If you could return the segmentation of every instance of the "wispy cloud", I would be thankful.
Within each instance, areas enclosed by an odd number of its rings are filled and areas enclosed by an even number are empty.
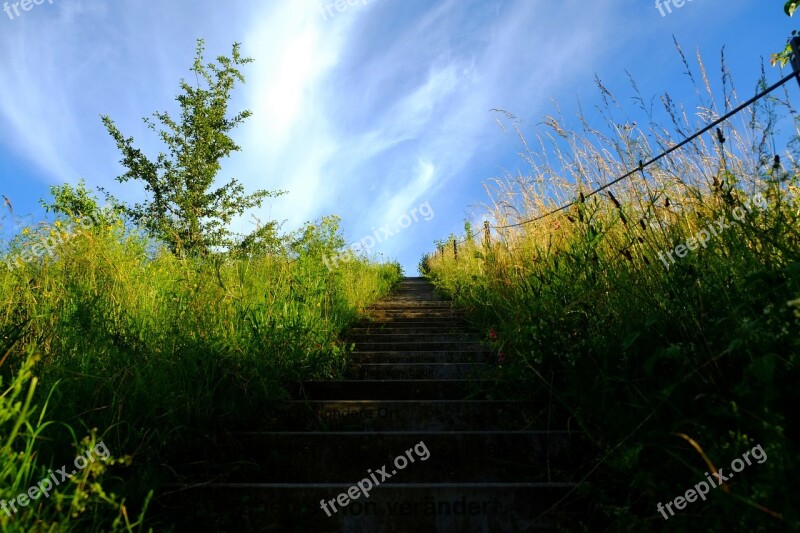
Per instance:
[[[320,16],[318,1],[270,2],[257,7],[180,0],[158,8],[128,0],[100,6],[88,2],[63,0],[49,12],[33,13],[0,36],[0,119],[3,145],[21,154],[57,183],[85,176],[91,184],[105,186],[131,201],[142,194],[131,185],[115,185],[119,157],[97,117],[106,112],[151,155],[159,151],[158,140],[141,125],[141,118],[156,110],[174,110],[179,78],[188,77],[195,37],[206,37],[208,57],[228,53],[234,40],[257,62],[243,67],[248,83],[236,91],[231,109],[251,108],[254,117],[234,135],[244,150],[225,164],[219,179],[238,178],[249,188],[287,189],[291,194],[270,202],[258,215],[288,221],[287,229],[324,214],[341,214],[346,234],[353,239],[395,218],[421,202],[470,204],[481,194],[480,182],[487,177],[471,170],[500,143],[508,143],[499,133],[488,110],[496,106],[532,112],[578,71],[603,53],[602,39],[611,32],[614,9],[597,3],[560,5],[526,0],[450,0],[431,4],[420,1],[376,0],[326,19]],[[437,210],[438,230],[411,228],[386,244],[384,252],[416,256],[436,237],[460,225],[458,212],[447,217]],[[551,20],[570,20],[569,39]]]

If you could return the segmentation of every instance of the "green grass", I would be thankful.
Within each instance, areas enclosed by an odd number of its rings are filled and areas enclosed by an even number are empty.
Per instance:
[[[43,477],[47,469],[71,463],[78,451],[102,441],[116,459],[84,469],[85,479],[9,518],[0,510],[0,525],[4,531],[41,531],[135,530],[149,494],[165,480],[165,465],[216,432],[255,420],[269,402],[286,397],[284,384],[305,379],[337,378],[346,366],[349,348],[340,339],[340,333],[354,321],[361,309],[387,294],[402,275],[399,266],[349,258],[332,271],[324,266],[321,253],[328,250],[307,233],[300,250],[246,257],[221,255],[200,259],[178,259],[119,223],[75,233],[48,253],[31,254],[12,268],[0,264],[0,374],[10,386],[0,401],[0,426],[4,437],[0,466],[3,481],[0,498],[12,498]],[[68,219],[27,229],[8,249],[13,257],[32,249],[42,237],[63,231]]]
[[[493,329],[491,344],[501,358],[511,395],[515,378],[522,380],[521,389],[546,391],[570,413],[570,425],[583,431],[594,445],[593,472],[579,490],[589,511],[578,527],[619,530],[768,531],[800,526],[797,502],[800,433],[794,412],[800,403],[798,360],[800,352],[800,215],[796,142],[783,157],[785,167],[774,169],[765,139],[771,139],[780,104],[769,99],[753,113],[726,125],[724,146],[710,136],[663,161],[611,189],[614,198],[600,194],[540,222],[495,233],[491,248],[468,242],[454,261],[451,242],[444,255],[425,256],[420,267],[439,289],[453,297],[485,332]],[[491,182],[488,211],[497,226],[529,219],[579,197],[675,142],[651,115],[638,120],[650,129],[626,126],[635,123],[610,104],[602,109],[610,137],[586,126],[579,132],[548,116],[549,132],[539,138],[541,152],[528,152],[529,174]],[[768,461],[748,467],[729,484],[730,491],[714,490],[707,501],[693,503],[666,522],[656,510],[657,502],[667,503],[702,481],[709,468],[702,454],[720,469],[756,445],[762,445]],[[658,254],[683,243],[721,216],[731,227],[666,268]],[[667,107],[677,131],[693,131],[698,125]],[[765,203],[742,216],[741,210],[759,192]],[[706,104],[697,110],[703,116],[715,116]],[[704,78],[707,94],[705,101],[715,101]],[[606,91],[603,99],[617,103]]]

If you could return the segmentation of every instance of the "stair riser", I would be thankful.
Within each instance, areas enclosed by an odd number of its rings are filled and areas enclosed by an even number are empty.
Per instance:
[[[413,317],[407,318],[397,317],[393,317],[378,319],[367,317],[352,325],[355,327],[405,327],[409,326],[426,327],[452,327],[463,328],[469,325],[462,317],[435,317],[423,316],[421,317]]]
[[[443,333],[416,333],[404,332],[391,334],[384,332],[373,332],[364,334],[352,334],[347,338],[347,342],[355,343],[356,345],[374,343],[439,343],[443,344],[460,343],[467,343],[478,344],[477,340],[475,336],[470,334],[449,332]]]
[[[366,476],[369,469],[375,472],[385,466],[384,472],[396,483],[546,482],[556,476],[561,481],[571,481],[568,471],[574,470],[573,457],[580,448],[578,438],[562,432],[521,433],[515,432],[457,433],[263,433],[233,435],[233,442],[215,448],[213,455],[204,457],[216,465],[225,465],[225,482],[309,483],[351,483]],[[182,471],[204,473],[206,469],[196,459]]]
[[[304,397],[298,387],[289,387],[295,399],[330,400],[359,400],[363,399],[382,400],[447,400],[486,399],[486,392],[481,389],[488,388],[489,383],[477,383],[469,381],[457,381],[449,380],[440,382],[435,380],[425,381],[402,381],[398,380],[384,381],[357,381],[317,382],[308,382],[304,384]]]
[[[351,365],[347,372],[350,379],[365,379],[369,380],[392,379],[410,380],[429,379],[438,379],[442,380],[463,379],[481,376],[480,372],[487,372],[486,365],[480,364],[475,365],[455,363],[448,364],[416,365],[407,365],[392,363],[390,364],[361,364]]]
[[[366,352],[383,351],[448,351],[456,353],[485,353],[487,349],[475,343],[447,342],[398,342],[394,343],[388,342],[380,342],[366,343],[356,344],[356,352],[362,351]]]
[[[428,289],[420,288],[405,288],[393,295],[391,300],[388,301],[416,299],[427,301],[433,301],[440,302],[447,301],[442,298],[437,296],[435,292]]]
[[[453,306],[451,302],[445,301],[418,300],[412,299],[393,299],[393,300],[382,302],[378,302],[367,308],[367,310],[383,310],[405,309],[440,310],[438,309],[452,310]]]
[[[382,351],[378,352],[359,352],[351,354],[351,360],[358,364],[394,363],[401,364],[405,363],[420,364],[426,363],[430,364],[453,363],[493,363],[495,358],[489,354],[481,353],[458,353],[442,351],[438,352],[419,352],[421,351],[389,352]]]
[[[293,533],[324,532],[383,533],[387,532],[466,533],[523,532],[553,530],[556,525],[552,518],[539,517],[568,494],[572,487],[568,485],[510,488],[505,487],[491,488],[399,488],[395,485],[379,485],[368,492],[368,498],[361,495],[341,506],[337,503],[335,514],[328,502],[330,517],[321,509],[321,501],[335,500],[339,494],[346,493],[352,485],[317,488],[282,488],[251,486],[223,486],[211,485],[175,493],[157,502],[161,511],[174,509],[182,515],[182,525],[178,531],[269,531]],[[569,511],[571,500],[567,499],[567,506],[562,502],[558,508]],[[183,513],[184,509],[193,508],[193,512]]]
[[[467,332],[467,324],[463,321],[448,319],[412,319],[410,320],[393,320],[378,322],[363,322],[356,325],[356,329],[371,332],[397,330],[393,333],[400,334],[411,333],[418,329],[423,333],[436,332],[440,332],[445,329],[456,334]]]
[[[307,430],[312,431],[384,431],[467,430],[478,428],[485,430],[521,430],[525,428],[524,411],[533,412],[534,405],[509,402],[328,402],[322,403],[294,402],[280,409],[276,416],[276,426],[289,431]]]
[[[463,312],[456,310],[420,310],[388,309],[386,310],[375,310],[368,313],[372,318],[377,319],[393,318],[397,319],[406,318],[450,318],[463,316]]]
[[[349,338],[357,338],[361,336],[382,335],[390,336],[395,335],[423,335],[440,336],[453,335],[457,338],[464,337],[474,337],[474,334],[467,332],[463,326],[453,327],[441,327],[437,326],[421,327],[414,325],[410,325],[406,327],[375,326],[364,328],[354,328],[349,331]]]
[[[394,299],[408,299],[423,298],[427,301],[447,301],[436,295],[435,291],[430,290],[430,289],[414,287],[405,287],[392,295],[392,299],[387,301],[394,301]]]

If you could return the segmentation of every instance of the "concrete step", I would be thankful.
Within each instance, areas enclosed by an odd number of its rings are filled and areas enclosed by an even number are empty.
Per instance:
[[[406,318],[394,316],[385,316],[381,317],[369,316],[364,316],[359,321],[354,324],[354,327],[364,327],[380,323],[399,323],[403,324],[407,323],[411,324],[437,326],[442,327],[450,327],[454,325],[459,326],[469,326],[462,316],[450,316],[442,317],[430,316],[408,317]]]
[[[395,304],[373,308],[365,308],[363,311],[373,317],[388,313],[393,313],[397,314],[404,313],[425,313],[429,312],[432,314],[426,316],[436,316],[435,313],[450,313],[456,316],[462,312],[449,306],[438,305],[436,306],[423,306],[410,304]]]
[[[415,291],[408,291],[394,295],[388,300],[383,300],[383,302],[379,302],[379,305],[383,303],[404,302],[435,302],[441,304],[452,305],[452,301],[440,298],[431,292]]]
[[[478,428],[482,430],[526,430],[526,418],[534,417],[536,406],[533,402],[512,401],[390,401],[353,400],[349,401],[289,401],[277,406],[267,425],[291,431],[322,431],[326,430],[353,431],[377,431],[466,430]],[[539,427],[527,429],[543,429]]]
[[[458,330],[465,330],[469,331],[469,324],[459,319],[442,318],[440,319],[428,319],[410,318],[412,319],[388,320],[384,320],[362,321],[354,325],[354,328],[375,330],[376,329],[393,329],[406,331],[419,330],[427,331],[432,328]]]
[[[395,298],[410,297],[420,295],[424,295],[432,299],[443,301],[445,300],[436,294],[435,290],[429,287],[421,286],[409,286],[411,285],[398,288],[388,299],[390,300]]]
[[[476,335],[467,330],[464,326],[452,327],[431,326],[425,327],[421,327],[413,325],[406,327],[394,327],[390,325],[378,324],[373,324],[366,327],[355,327],[350,329],[348,333],[348,339],[362,335],[373,335],[377,334],[384,335],[447,335],[452,334],[458,336],[462,336],[466,335],[471,336]]]
[[[456,341],[448,342],[437,342],[411,341],[409,342],[363,342],[357,343],[355,353],[362,351],[368,352],[383,351],[423,351],[427,352],[436,351],[448,351],[460,353],[472,353],[477,352],[484,353],[488,349],[475,342],[460,342]]]
[[[479,342],[475,334],[446,332],[447,333],[395,333],[377,332],[354,334],[351,332],[347,338],[347,342],[359,344],[364,343],[368,344],[377,342],[384,343],[419,343],[432,342],[437,343],[466,342],[474,344]]]
[[[233,434],[224,442],[217,441],[207,453],[197,456],[185,455],[185,464],[176,467],[189,478],[230,482],[311,483],[351,483],[365,476],[371,470],[377,472],[385,465],[385,479],[406,483],[542,482],[559,481],[577,481],[586,469],[577,459],[586,449],[586,443],[578,434],[565,431],[508,431],[326,432],[273,432],[254,431]]]
[[[392,319],[413,318],[423,318],[427,319],[434,318],[457,318],[463,316],[463,311],[454,309],[374,309],[368,311],[373,320],[378,320],[388,318]]]
[[[401,284],[396,288],[394,293],[392,297],[405,294],[416,292],[424,292],[433,295],[435,294],[435,289],[429,285],[417,284]]]
[[[493,389],[491,380],[464,379],[463,380],[359,380],[323,381],[307,381],[301,385],[293,385],[288,387],[295,399],[328,400],[440,400],[487,399],[487,394]]]
[[[495,355],[485,352],[467,352],[433,351],[428,352],[420,351],[383,351],[360,351],[351,353],[351,360],[357,363],[394,363],[398,364],[407,363],[426,364],[443,363],[495,363]]]
[[[486,377],[487,373],[493,368],[484,363],[392,363],[356,363],[349,366],[346,374],[351,379],[381,380],[390,379],[408,380],[431,379],[441,380],[462,379],[470,377]]]
[[[365,471],[357,481],[340,484],[275,484],[261,483],[239,484],[214,483],[195,486],[175,486],[167,496],[157,499],[156,504],[162,513],[180,514],[182,522],[177,532],[214,531],[235,533],[241,531],[293,533],[410,533],[483,533],[570,530],[571,514],[581,506],[573,483],[451,483],[419,484],[385,482],[368,491],[368,498],[359,491],[354,499],[343,499],[344,505],[334,502],[335,512],[330,501],[345,493],[366,475]],[[560,513],[548,512],[557,503]],[[328,512],[321,509],[324,499]]]
[[[378,302],[365,309],[370,310],[397,309],[430,309],[434,310],[443,309],[453,309],[452,302],[448,301],[416,300],[404,300],[403,299],[394,299]]]

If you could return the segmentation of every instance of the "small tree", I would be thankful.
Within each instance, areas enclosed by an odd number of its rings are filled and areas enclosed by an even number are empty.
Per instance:
[[[265,198],[279,196],[284,192],[260,190],[246,196],[243,187],[235,178],[216,190],[210,189],[221,167],[220,160],[241,149],[227,134],[252,115],[247,109],[227,119],[229,96],[237,81],[244,83],[244,77],[237,68],[254,60],[240,56],[240,43],[234,43],[231,57],[219,56],[216,63],[203,64],[204,41],[198,38],[194,63],[190,70],[196,75],[197,83],[193,86],[182,79],[180,85],[183,93],[176,97],[181,109],[180,124],[166,112],[152,114],[164,128],[159,131],[152,120],[145,118],[144,122],[167,145],[168,153],[160,153],[154,162],[133,146],[134,138],[125,138],[108,116],[102,116],[102,121],[123,155],[122,165],[128,169],[117,181],[137,180],[142,182],[150,198],[132,207],[121,206],[124,213],[155,236],[165,241],[176,254],[205,255],[214,247],[232,247],[235,243],[228,228],[232,219],[251,208],[260,206]]]
[[[304,227],[294,232],[289,238],[289,250],[301,257],[308,257],[316,260],[338,255],[345,245],[345,241],[339,231],[340,218],[335,215],[330,216],[324,216],[317,222],[307,222]]]
[[[68,184],[50,186],[50,193],[53,198],[52,203],[43,199],[39,201],[46,211],[59,215],[64,215],[71,218],[81,216],[88,217],[98,224],[107,225],[116,217],[113,209],[104,209],[100,207],[97,197],[86,187],[85,181],[81,179],[75,188]]]
[[[467,220],[465,220],[464,226],[465,234],[465,238],[466,242],[471,244],[474,243],[474,235],[471,223]]]

